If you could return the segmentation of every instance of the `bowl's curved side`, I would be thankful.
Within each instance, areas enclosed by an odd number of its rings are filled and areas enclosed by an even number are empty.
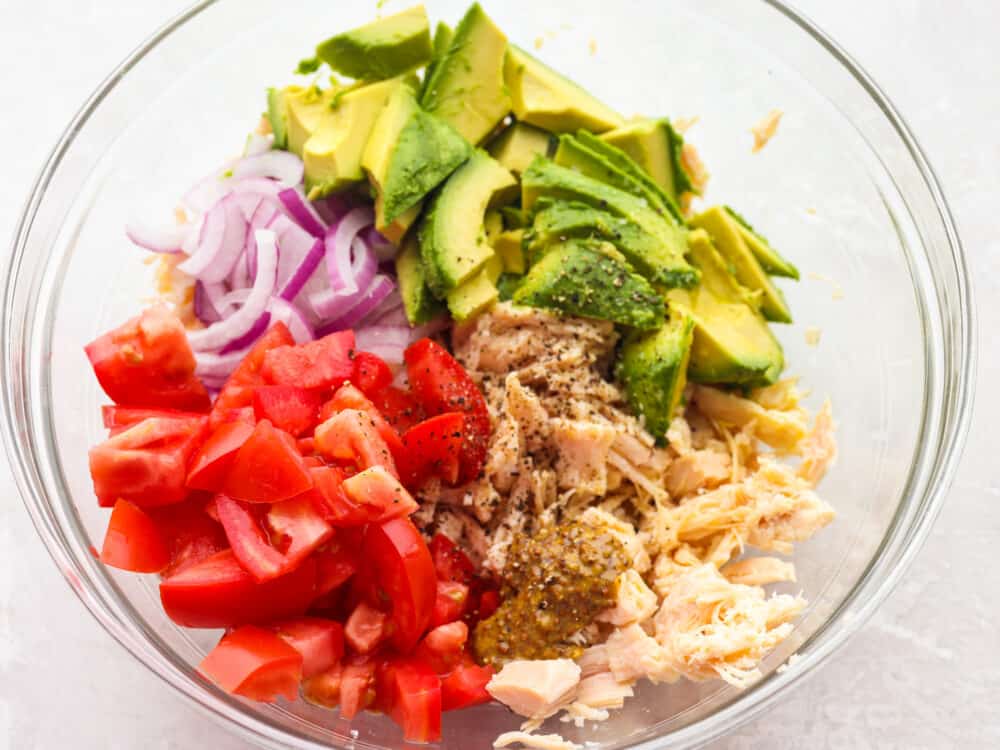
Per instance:
[[[760,713],[829,657],[869,617],[897,583],[925,539],[956,470],[971,417],[975,363],[975,325],[971,285],[956,227],[934,172],[903,119],[868,75],[834,42],[803,17],[777,0],[764,0],[740,11],[754,18],[751,28],[768,38],[787,39],[793,27],[799,34],[787,55],[798,55],[797,64],[820,77],[833,103],[855,122],[862,120],[861,134],[879,153],[898,193],[898,215],[913,225],[916,239],[910,259],[918,293],[925,342],[940,340],[941,346],[925,346],[925,407],[918,450],[900,504],[887,535],[855,587],[821,628],[800,646],[800,660],[781,674],[773,672],[754,688],[706,718],[679,728],[665,737],[641,738],[638,748],[691,747],[711,739]],[[53,273],[47,254],[64,217],[73,210],[73,190],[52,191],[57,181],[82,183],[96,163],[72,157],[72,148],[109,97],[152,52],[220,0],[204,0],[166,24],[141,45],[101,84],[70,124],[37,178],[16,232],[3,297],[0,324],[0,365],[3,376],[0,404],[4,413],[3,439],[22,498],[51,556],[88,609],[108,632],[143,663],[208,715],[243,731],[247,738],[265,747],[328,748],[307,732],[278,728],[240,702],[214,689],[193,685],[190,668],[155,633],[135,626],[135,613],[118,588],[76,539],[85,537],[62,479],[46,413],[50,399],[47,365],[54,298],[45,297],[59,284],[60,272]],[[697,9],[724,26],[732,4],[709,0]],[[877,122],[868,117],[873,109],[882,114]]]

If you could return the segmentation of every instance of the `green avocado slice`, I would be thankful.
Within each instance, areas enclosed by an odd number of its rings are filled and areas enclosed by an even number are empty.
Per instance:
[[[791,323],[792,319],[790,310],[781,292],[770,279],[744,240],[739,224],[723,207],[715,206],[694,217],[690,222],[691,226],[707,231],[721,255],[732,265],[736,279],[750,291],[759,293],[758,302],[759,308],[766,319],[774,322]]]
[[[602,319],[643,330],[652,330],[661,326],[664,319],[664,304],[662,298],[645,279],[633,272],[627,262],[610,244],[592,240],[569,240],[554,246],[532,267],[512,296],[516,304],[548,309],[571,315]]]
[[[626,245],[620,248],[627,256],[629,261],[655,284],[667,287],[688,287],[697,283],[699,274],[684,258],[687,248],[687,229],[677,225],[651,207],[646,200],[543,158],[537,157],[522,176],[522,207],[530,211],[540,198],[580,202],[619,217],[626,218],[655,239],[655,245],[645,254],[629,254]]]
[[[333,70],[355,79],[372,81],[394,78],[431,62],[432,50],[429,23],[424,6],[418,5],[401,12],[334,36],[319,44],[316,49],[317,58],[328,64]]]

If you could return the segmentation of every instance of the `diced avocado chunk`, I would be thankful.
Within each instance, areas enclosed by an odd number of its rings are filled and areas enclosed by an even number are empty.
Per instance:
[[[581,87],[558,73],[520,48],[512,44],[508,49],[504,70],[504,78],[512,100],[512,106],[517,119],[555,133],[576,132],[579,128],[599,133],[623,126],[625,122],[622,116],[598,100]]]
[[[398,246],[403,243],[403,239],[420,217],[420,212],[424,210],[424,203],[419,203],[412,208],[408,208],[393,221],[387,224],[379,220],[378,215],[375,216],[375,227],[381,235],[394,245]]]
[[[500,259],[494,255],[472,277],[447,294],[447,303],[449,311],[456,321],[462,322],[487,310],[495,304],[500,296],[496,284],[502,271]]]
[[[717,206],[705,211],[693,218],[690,223],[694,227],[704,229],[710,236],[715,246],[723,257],[732,265],[737,281],[752,292],[759,292],[758,303],[761,312],[769,321],[788,323],[792,321],[791,313],[780,290],[772,282],[744,240],[739,225],[724,208]]]
[[[643,199],[658,212],[669,217],[672,222],[679,222],[680,212],[659,187],[622,151],[601,141],[584,130],[577,135],[564,134],[560,136],[557,150],[553,159],[555,163],[569,168]]]
[[[441,298],[475,274],[493,254],[483,229],[486,211],[492,205],[509,201],[510,196],[516,192],[516,181],[512,175],[484,152],[477,149],[465,164],[453,173],[432,200],[420,232],[421,251],[430,288]]]
[[[352,78],[363,80],[382,80],[395,77],[431,62],[432,50],[429,23],[424,6],[419,5],[334,36],[319,44],[316,49],[316,56],[336,71]]]
[[[531,227],[525,234],[525,246],[531,258],[537,258],[544,254],[548,247],[566,238],[592,238],[605,240],[615,245],[640,273],[651,278],[655,270],[645,262],[645,258],[658,252],[659,244],[657,239],[627,218],[615,215],[578,201],[565,201],[542,198],[536,202],[534,219]]]
[[[499,301],[510,301],[523,280],[523,276],[519,274],[503,273],[498,280],[496,285],[499,293]]]
[[[694,321],[686,312],[670,309],[669,318],[659,330],[647,333],[632,332],[625,338],[616,367],[616,374],[624,386],[626,397],[634,412],[644,419],[645,427],[661,444],[665,443],[665,436],[681,399],[685,385],[694,331]]]
[[[321,120],[330,110],[332,101],[338,90],[334,88],[323,90],[313,86],[307,88],[295,87],[286,87],[284,98],[286,112],[287,142],[287,149],[301,157],[305,144],[317,129]]]
[[[685,220],[675,199],[664,190],[631,156],[621,149],[586,131],[579,131],[576,135],[577,139],[586,147],[598,154],[633,181],[640,184],[643,192],[646,196],[652,195],[659,204],[663,205],[676,223],[683,224]]]
[[[522,245],[525,233],[524,229],[505,230],[494,240],[493,245],[494,250],[503,263],[503,271],[514,274],[524,274],[526,269],[525,257]]]
[[[605,133],[600,136],[602,140],[617,147],[626,153],[647,172],[658,185],[676,202],[683,192],[696,192],[692,179],[683,165],[681,156],[684,143],[683,137],[675,130],[667,118],[657,119],[643,119]]]
[[[728,206],[724,206],[727,213],[738,223],[741,235],[755,257],[768,274],[790,278],[797,280],[801,277],[796,267],[773,248],[768,241],[748,223],[744,217]]]
[[[286,149],[288,145],[288,112],[285,98],[288,91],[294,91],[298,87],[289,87],[285,89],[272,88],[267,89],[267,115],[274,138],[274,148],[281,149]]]
[[[557,200],[578,201],[619,217],[626,218],[656,240],[648,252],[641,255],[631,253],[631,249],[623,245],[619,248],[633,265],[654,283],[669,287],[695,285],[698,280],[698,272],[687,263],[684,256],[687,249],[686,230],[655,211],[645,200],[538,156],[522,177],[522,207],[529,211],[540,197],[548,197]]]
[[[661,326],[664,320],[664,304],[662,298],[645,279],[633,272],[625,260],[610,244],[592,240],[569,240],[554,246],[532,267],[512,296],[516,304],[543,308],[571,315],[602,319],[643,330],[652,330]]]
[[[449,25],[444,22],[439,22],[436,27],[432,42],[433,56],[425,71],[423,78],[425,86],[427,82],[431,80],[435,68],[440,60],[445,56],[454,36],[454,31]]]
[[[408,85],[403,78],[396,78],[351,89],[339,97],[335,106],[323,113],[314,132],[305,143],[302,155],[305,171],[305,183],[309,199],[316,200],[365,179],[361,164],[364,150],[378,115],[393,92]]]
[[[503,68],[508,39],[476,2],[468,10],[457,26],[447,52],[435,64],[425,84],[421,100],[422,107],[451,125],[472,144],[479,144],[511,110],[510,98],[504,85]]]
[[[689,240],[691,260],[702,272],[702,283],[695,289],[675,289],[667,293],[669,309],[681,311],[691,316],[695,326],[687,377],[694,382],[751,385],[769,384],[777,380],[784,366],[783,351],[763,318],[745,299],[745,295],[733,277],[725,260],[715,248],[706,232],[698,230],[691,233]]]
[[[406,238],[396,259],[396,268],[400,292],[408,320],[413,325],[419,325],[427,322],[444,312],[444,307],[433,295],[427,286],[417,238],[414,233]]]
[[[528,224],[528,218],[525,213],[521,208],[514,206],[504,206],[499,209],[504,220],[505,226],[509,229],[518,229],[525,228]]]
[[[492,247],[504,228],[502,215],[498,208],[491,208],[486,213],[484,217],[483,226],[486,242]]]
[[[469,157],[472,148],[452,127],[420,108],[411,86],[403,85],[395,89],[378,115],[364,150],[361,163],[376,191],[376,216],[378,225],[388,225],[417,204]]]
[[[515,122],[492,141],[486,149],[499,163],[510,171],[518,175],[526,170],[536,155],[552,156],[554,138],[550,133],[522,122]]]

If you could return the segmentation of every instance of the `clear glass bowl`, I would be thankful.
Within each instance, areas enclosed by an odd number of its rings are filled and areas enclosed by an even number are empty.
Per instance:
[[[639,688],[637,696],[607,722],[580,730],[558,723],[554,729],[591,747],[689,747],[718,736],[779,700],[856,631],[894,585],[931,526],[957,462],[970,411],[975,346],[969,283],[956,231],[934,175],[900,117],[870,79],[829,38],[780,3],[684,0],[614,4],[602,0],[506,1],[486,3],[498,22],[521,46],[543,45],[540,54],[626,114],[640,112],[700,117],[690,135],[713,173],[708,197],[743,210],[805,272],[801,283],[784,285],[798,323],[779,328],[790,367],[819,399],[831,396],[839,423],[840,461],[820,490],[840,513],[834,524],[797,550],[798,585],[811,602],[791,638],[765,661],[766,678],[742,693],[720,682]],[[375,3],[286,0],[279,8],[266,0],[203,2],[161,29],[113,72],[69,126],[38,179],[17,233],[3,304],[3,431],[24,500],[45,544],[77,594],[106,629],[149,668],[208,713],[251,741],[270,748],[404,748],[399,731],[382,717],[365,716],[352,723],[304,704],[256,705],[226,695],[197,677],[194,667],[218,634],[181,630],[159,609],[155,578],[115,573],[94,560],[88,548],[101,542],[106,516],[93,499],[86,463],[86,447],[102,438],[98,406],[102,400],[81,345],[135,313],[153,288],[143,254],[125,240],[122,222],[134,211],[168,211],[184,188],[239,149],[263,108],[263,86],[284,81],[318,36],[368,20]],[[483,748],[519,720],[497,705],[446,716],[443,748]],[[751,155],[749,128],[774,107],[785,111],[778,135],[761,154]],[[467,0],[430,0],[432,18],[457,20]],[[805,345],[806,327],[823,331],[818,347]],[[795,652],[799,657],[787,670],[775,670]]]

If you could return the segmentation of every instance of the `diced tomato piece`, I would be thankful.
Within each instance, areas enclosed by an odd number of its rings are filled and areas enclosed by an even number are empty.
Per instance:
[[[265,420],[257,424],[252,435],[239,450],[223,484],[223,493],[245,502],[272,503],[291,498],[312,488],[312,478],[299,453],[294,439],[288,434],[273,427],[269,421]]]
[[[160,417],[169,418],[197,418],[205,415],[197,412],[184,411],[177,409],[162,409],[108,405],[101,406],[103,425],[110,430],[119,430],[126,428],[150,418]]]
[[[196,363],[182,322],[164,306],[158,305],[146,310],[138,317],[101,336],[86,346],[85,351],[103,390],[116,404],[149,408],[168,408],[207,413],[210,401],[206,390],[195,374]]]
[[[425,418],[425,412],[413,394],[391,385],[371,397],[372,401],[387,421],[401,434]]]
[[[353,369],[354,332],[349,330],[330,334],[320,339],[299,345],[278,347],[265,353],[262,375],[269,383],[295,386],[308,389],[318,389],[338,386],[351,377]]]
[[[453,581],[467,584],[471,583],[475,575],[475,567],[468,557],[453,541],[443,534],[438,533],[431,539],[430,548],[438,578],[442,581]]]
[[[373,509],[374,521],[383,522],[398,517],[412,514],[420,507],[401,483],[382,466],[373,466],[344,480],[342,487],[348,499],[358,506]]]
[[[335,708],[340,704],[341,687],[343,676],[343,664],[337,663],[327,670],[304,681],[302,685],[303,697],[309,702],[327,708]]]
[[[303,456],[307,458],[311,457],[315,450],[315,443],[314,438],[310,436],[310,437],[299,438],[297,442],[298,449]],[[322,465],[322,460],[321,462],[316,465]]]
[[[353,409],[347,409],[332,416],[317,427],[315,433],[315,443],[317,452],[331,460],[351,462],[359,471],[374,466],[384,466],[394,477],[398,475],[393,457],[386,443],[378,433],[373,418],[365,412]]]
[[[220,424],[191,458],[186,481],[188,487],[217,493],[221,488],[239,450],[254,432],[254,425],[241,421]]]
[[[442,679],[442,710],[448,711],[491,702],[492,696],[486,691],[486,686],[495,674],[494,668],[487,666],[479,666],[467,655],[460,664],[447,676]]]
[[[253,400],[254,413],[257,420],[268,419],[276,427],[298,437],[312,430],[318,422],[318,413],[324,399],[317,392],[289,385],[258,386],[254,391]]]
[[[343,669],[340,687],[340,710],[341,716],[349,720],[353,719],[356,715],[373,704],[375,699],[375,675],[376,663],[368,657],[357,657],[348,660]]]
[[[355,574],[358,568],[358,553],[340,542],[339,538],[327,544],[327,546],[317,551],[314,556],[317,566],[317,595],[322,596],[340,587]]]
[[[199,671],[228,692],[259,701],[271,702],[281,695],[294,702],[298,695],[298,686],[302,676],[302,656],[298,651],[270,630],[254,626],[243,626],[225,635],[219,643],[205,658],[199,666]]]
[[[416,659],[400,659],[390,664],[386,669],[385,678],[379,683],[386,685],[387,696],[379,696],[380,704],[386,705],[391,717],[403,730],[406,741],[426,743],[440,739],[442,705],[441,682],[438,676],[430,666]]]
[[[225,531],[232,550],[240,565],[259,582],[269,581],[280,576],[289,570],[284,555],[271,545],[252,507],[220,493],[215,499],[216,511]]]
[[[101,561],[108,565],[125,570],[142,573],[157,573],[170,563],[170,552],[155,522],[142,510],[126,500],[119,500],[114,506],[100,556]]]
[[[206,513],[204,499],[198,496],[194,496],[183,502],[159,508],[150,509],[149,514],[154,521],[168,547],[169,553],[169,564],[160,574],[166,578],[227,548],[228,541],[220,524]]]
[[[479,598],[479,603],[476,615],[478,620],[484,620],[492,616],[500,606],[500,595],[497,590],[493,589],[482,592]]]
[[[310,467],[315,487],[304,495],[311,499],[322,517],[333,526],[340,528],[362,526],[375,520],[381,513],[381,507],[361,506],[349,499],[343,487],[345,475],[341,469],[330,466]]]
[[[388,616],[383,612],[373,607],[366,602],[360,602],[345,622],[345,639],[347,643],[357,654],[370,654],[379,646],[385,637],[388,623]]]
[[[160,587],[161,602],[168,616],[179,625],[198,628],[221,628],[253,623],[267,623],[279,619],[302,615],[316,596],[317,571],[315,562],[309,557],[297,568],[288,574],[265,583],[258,583],[242,567],[231,550],[225,550],[200,562],[187,567],[161,582]]]
[[[441,346],[430,339],[425,338],[411,345],[404,354],[411,389],[417,400],[428,414],[432,416],[449,412],[460,412],[466,415],[466,422],[461,467],[461,480],[465,482],[476,479],[485,461],[487,446],[491,428],[487,405],[481,392],[461,365]]]
[[[334,529],[323,517],[307,493],[273,505],[268,511],[266,519],[275,544],[282,550],[289,568],[299,564],[303,559],[329,540],[334,535]]]
[[[465,613],[469,602],[470,589],[468,585],[454,581],[444,581],[438,580],[434,610],[430,626],[435,627],[461,619]]]
[[[428,664],[439,674],[448,674],[461,660],[469,633],[468,627],[463,621],[447,623],[436,627],[427,633],[414,651],[414,657]]]
[[[378,586],[385,594],[392,607],[392,620],[395,626],[391,641],[397,650],[404,654],[412,650],[429,625],[433,612],[436,593],[436,577],[431,557],[426,544],[415,526],[406,518],[398,518],[387,522],[369,526],[365,538],[365,566],[372,566]]]
[[[154,418],[138,423],[91,449],[89,453],[90,469],[96,494],[101,505],[110,508],[120,497],[144,508],[180,502],[189,494],[185,483],[188,460],[202,438],[207,421],[204,416],[193,418]]]
[[[356,352],[353,361],[353,372],[351,378],[351,382],[366,395],[370,397],[378,393],[393,383],[393,373],[387,363],[378,356],[368,352]]]
[[[295,341],[286,325],[280,321],[269,328],[258,340],[227,380],[215,401],[210,418],[213,427],[227,421],[238,419],[249,409],[250,422],[253,422],[252,400],[255,388],[265,383],[261,371],[266,353],[271,350],[280,347],[294,345]]]
[[[402,439],[403,448],[402,457],[397,463],[401,478],[408,488],[419,488],[429,479],[436,477],[450,485],[455,485],[459,479],[465,439],[464,434],[466,418],[462,413],[453,412],[436,416],[421,422],[407,430]]]
[[[280,622],[272,626],[277,635],[298,651],[302,657],[302,677],[308,678],[318,675],[332,668],[340,662],[344,654],[344,627],[338,622],[332,620],[310,617],[303,617]]]
[[[333,396],[322,408],[320,412],[320,421],[324,422],[336,414],[347,409],[353,409],[363,412],[371,417],[372,424],[379,435],[385,442],[395,461],[399,461],[403,453],[403,444],[399,434],[395,428],[385,420],[375,404],[357,388],[348,382],[336,390]]]

